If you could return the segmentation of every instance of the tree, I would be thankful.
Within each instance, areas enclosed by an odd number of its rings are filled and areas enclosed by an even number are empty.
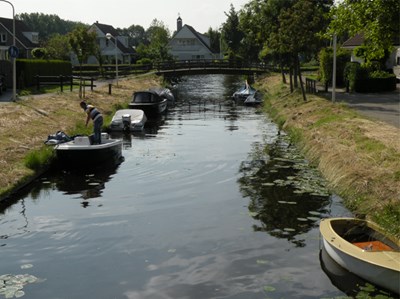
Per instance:
[[[289,8],[280,12],[279,19],[280,26],[278,32],[278,36],[274,37],[277,39],[278,46],[281,52],[290,53],[294,69],[297,71],[302,91],[304,102],[306,98],[300,70],[300,64],[299,55],[311,52],[318,48],[320,38],[317,35],[323,27],[323,13],[320,7],[316,7],[314,1],[310,0],[297,0],[295,4]]]
[[[84,26],[83,23],[63,20],[56,15],[49,15],[41,13],[23,13],[18,15],[17,13],[16,18],[22,21],[32,30],[40,33],[40,42],[43,43],[47,41],[52,36],[56,34],[64,35],[68,33],[78,26]]]
[[[214,53],[220,53],[221,34],[218,30],[213,30],[211,27],[207,30],[209,31],[205,34],[209,37],[210,41],[210,46]]]
[[[80,65],[81,74],[80,83],[80,89],[79,96],[82,97],[82,66],[83,62],[87,60],[90,55],[96,55],[97,50],[98,46],[96,40],[97,37],[95,32],[90,32],[83,26],[79,26],[72,31],[68,36],[72,51],[76,54]]]
[[[47,55],[46,53],[46,58],[50,59],[69,60],[70,58],[71,46],[69,42],[69,38],[68,35],[66,35],[54,34],[44,45],[45,50],[46,48]]]
[[[234,6],[231,3],[229,13],[224,12],[227,17],[226,22],[222,26],[222,37],[224,42],[228,49],[228,52],[232,58],[236,57],[239,51],[240,45],[242,40],[244,36],[243,32],[239,29],[239,18],[238,14],[235,10]]]
[[[129,46],[132,47],[136,47],[140,44],[143,43],[147,43],[147,38],[145,29],[141,26],[139,25],[132,25],[128,28],[120,29],[118,27],[117,31],[121,33],[121,35],[128,36],[129,38]]]
[[[363,47],[364,57],[368,65],[375,60],[383,60],[392,50],[393,42],[399,42],[400,30],[400,20],[399,16],[400,8],[400,2],[397,0],[356,0],[344,0],[336,7],[331,11],[332,20],[329,27],[328,35],[332,36],[334,33],[338,35],[348,34],[351,36],[358,34],[363,34],[365,40]]]
[[[169,49],[168,45],[170,36],[170,32],[163,22],[154,19],[151,24],[149,28],[147,29],[146,33],[148,44],[140,44],[137,49],[138,54],[143,58],[148,58],[154,61],[163,61],[173,59],[169,53]]]

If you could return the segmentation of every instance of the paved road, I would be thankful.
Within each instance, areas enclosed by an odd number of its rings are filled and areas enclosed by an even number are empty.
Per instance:
[[[347,93],[342,90],[336,93],[336,102],[341,102],[346,103],[350,107],[356,109],[360,113],[368,117],[376,119],[385,122],[398,128],[400,128],[400,84],[397,84],[397,88],[396,91],[383,93]],[[332,96],[332,92],[324,93],[322,95],[331,101]]]

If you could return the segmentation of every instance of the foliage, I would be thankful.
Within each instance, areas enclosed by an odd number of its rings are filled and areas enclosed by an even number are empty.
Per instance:
[[[128,36],[129,40],[128,44],[129,44],[130,47],[135,47],[135,48],[140,44],[148,44],[147,33],[145,29],[142,26],[138,25],[132,25],[127,28],[123,28],[123,29],[118,28],[117,30],[120,34],[124,36]]]
[[[345,65],[344,74],[344,78],[348,85],[350,89],[350,91],[354,91],[355,87],[356,81],[361,78],[366,78],[367,74],[363,68],[361,68],[360,64],[356,62],[349,62]]]
[[[46,54],[47,54],[47,50],[44,48],[34,48],[31,52],[32,56],[37,59],[41,59],[45,58]]]
[[[330,46],[329,48],[325,48],[320,51],[319,58],[320,63],[319,74],[319,80],[325,84],[328,84],[332,82],[333,68],[333,50]],[[344,77],[344,71],[347,63],[350,59],[350,55],[349,51],[339,48],[338,50],[337,48],[336,59],[337,66],[336,71],[336,81],[338,85],[342,85],[345,82]]]
[[[146,32],[148,39],[148,44],[141,44],[136,48],[137,52],[141,58],[148,58],[154,61],[163,61],[173,59],[169,53],[169,49],[168,42],[169,44],[170,33],[168,29],[164,23],[155,19],[154,19]]]
[[[220,53],[220,46],[221,34],[218,30],[214,30],[210,27],[206,35],[209,37],[210,41],[210,48],[216,53]]]
[[[63,60],[69,60],[70,58],[71,45],[70,45],[68,36],[67,35],[55,34],[45,43],[45,48],[47,52],[46,54],[46,58],[50,59]]]
[[[16,15],[16,19],[23,21],[27,26],[27,27],[36,32],[39,32],[40,43],[42,44],[49,40],[53,35],[57,34],[64,35],[68,33],[72,30],[79,25],[82,27],[83,23],[79,22],[68,21],[60,19],[57,15],[49,15],[41,13],[24,13]]]
[[[72,71],[72,67],[70,62],[57,60],[51,60],[29,59],[17,59],[16,63],[17,67],[18,88],[23,88],[33,86],[36,82],[35,76],[56,76],[63,75],[67,76],[71,75]]]
[[[90,55],[96,55],[96,47],[98,47],[96,39],[97,39],[95,32],[88,32],[87,28],[83,26],[79,26],[72,31],[68,35],[69,43],[73,51],[77,56],[80,64],[87,60]]]
[[[352,62],[346,64],[344,74],[345,80],[347,80],[349,87],[351,91],[362,92],[374,92],[391,91],[396,88],[396,79],[395,75],[379,70],[377,70],[373,67],[365,65],[361,65],[358,63]]]
[[[30,169],[37,171],[45,168],[51,164],[51,162],[55,157],[54,152],[52,147],[47,146],[40,149],[29,152],[25,158],[24,161],[25,166],[29,168]]]
[[[351,36],[358,34],[362,34],[364,38],[363,48],[357,50],[359,55],[365,58],[367,66],[371,61],[384,59],[391,51],[393,42],[399,42],[400,30],[400,17],[399,19],[400,3],[398,0],[360,0],[356,1],[352,0],[343,0],[331,12],[332,20],[330,24],[328,34],[335,33],[339,35],[348,34]]]
[[[226,22],[222,26],[222,38],[227,50],[231,55],[229,56],[236,56],[239,52],[240,45],[244,35],[239,26],[239,18],[238,14],[235,10],[234,6],[231,4],[229,13],[224,12],[227,17]]]

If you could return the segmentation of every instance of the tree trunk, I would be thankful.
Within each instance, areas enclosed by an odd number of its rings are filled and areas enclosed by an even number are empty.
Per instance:
[[[296,58],[297,62],[296,60],[297,71],[300,83],[302,93],[303,97],[303,101],[307,101],[306,95],[303,82],[301,74],[300,66],[300,62],[298,56],[296,56],[297,60]]]
[[[294,92],[293,81],[293,68],[291,65],[289,68],[290,84],[290,90],[292,94]]]

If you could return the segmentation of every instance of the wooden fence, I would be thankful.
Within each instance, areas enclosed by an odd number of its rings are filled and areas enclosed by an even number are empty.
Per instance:
[[[35,76],[36,80],[36,86],[38,91],[41,87],[46,86],[57,85],[60,87],[60,91],[62,92],[64,91],[64,87],[65,85],[70,87],[70,91],[72,91],[74,85],[80,85],[79,81],[80,82],[83,81],[82,87],[83,86],[89,86],[93,92],[93,88],[97,86],[94,83],[96,79],[92,77],[91,77],[65,76],[62,75],[58,76],[37,76],[39,75]],[[86,84],[87,81],[91,82],[89,83],[91,84]]]

